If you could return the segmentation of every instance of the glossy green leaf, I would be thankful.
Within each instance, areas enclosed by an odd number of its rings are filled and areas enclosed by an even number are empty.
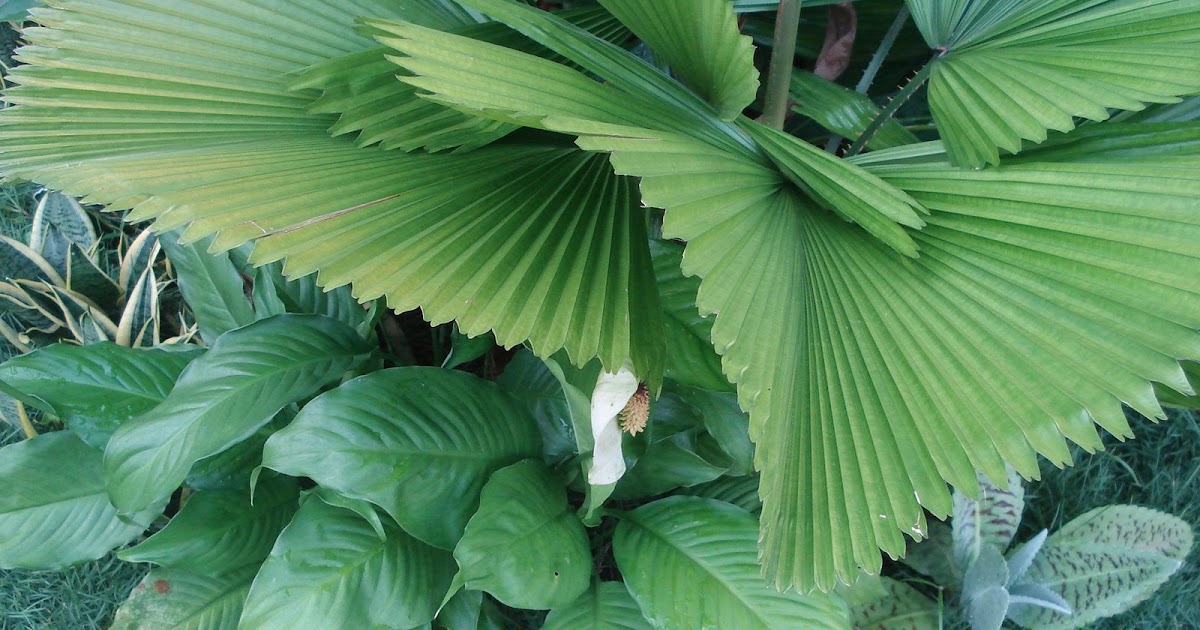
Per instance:
[[[642,614],[640,609],[623,582],[595,580],[587,591],[571,604],[550,611],[541,630],[648,630],[652,627]]]
[[[758,90],[758,72],[753,63],[754,49],[750,37],[742,35],[731,4],[726,0],[665,0],[649,3],[632,0],[602,0],[601,4],[611,12],[652,48],[671,68],[673,73],[716,108],[722,118],[732,120],[754,101]]]
[[[494,335],[487,333],[471,337],[460,332],[455,325],[451,337],[451,349],[442,365],[443,368],[452,369],[482,357],[496,345]]]
[[[1070,131],[1078,117],[1104,121],[1113,109],[1140,110],[1148,103],[1171,103],[1200,90],[1200,56],[1195,55],[1195,44],[1200,41],[1200,8],[1189,2],[1153,0],[1132,5],[1122,0],[1056,0],[1034,3],[1006,0],[908,0],[916,23],[930,47],[938,50],[929,86],[930,107],[952,163],[978,168],[999,163],[999,149],[1015,153],[1021,149],[1021,140],[1044,141],[1048,130]]]
[[[302,314],[320,315],[336,319],[358,329],[370,320],[370,310],[354,298],[349,286],[342,286],[325,291],[317,282],[317,276],[313,274],[298,278],[288,279],[283,275],[282,264],[273,263],[259,267],[259,272],[274,286],[276,295],[283,305],[286,312]]]
[[[226,254],[215,254],[208,252],[212,239],[185,244],[179,241],[182,232],[178,231],[161,235],[159,243],[173,267],[182,294],[193,314],[206,342],[212,344],[223,333],[246,325],[255,321],[255,314],[246,293],[243,279]]]
[[[159,568],[151,570],[117,611],[110,630],[144,630],[157,629],[184,630],[237,630],[245,599],[258,569],[257,562],[218,573]]]
[[[0,388],[9,388],[27,404],[62,419],[72,431],[94,448],[103,449],[114,431],[123,424],[156,406],[164,400],[187,365],[202,353],[197,349],[131,349],[108,343],[85,345],[57,344],[11,359],[0,366]]]
[[[547,464],[553,466],[576,454],[577,446],[572,414],[563,386],[545,364],[527,349],[523,349],[514,356],[496,382],[508,394],[536,420],[541,436],[543,458]]]
[[[308,403],[288,427],[271,437],[264,448],[263,466],[293,476],[305,476],[350,498],[368,500],[386,510],[410,535],[442,549],[453,549],[475,509],[481,489],[492,471],[539,452],[537,425],[496,386],[466,373],[430,368],[396,368],[373,373],[348,382]]]
[[[762,503],[759,497],[759,480],[757,475],[747,475],[734,477],[728,476],[722,477],[713,481],[681,489],[680,493],[729,503],[757,516],[761,513]]]
[[[40,4],[40,0],[3,0],[0,4],[0,20],[7,21],[24,22],[28,16],[29,9]]]
[[[629,589],[652,625],[667,628],[845,628],[848,614],[844,604],[834,596],[817,593],[808,595],[778,592],[764,581],[756,558],[757,523],[746,511],[722,502],[692,497],[674,497],[650,503],[622,516],[613,541],[616,560]]]
[[[371,350],[354,330],[335,320],[316,316],[283,315],[221,335],[210,351],[187,367],[169,396],[158,406],[120,428],[109,441],[105,454],[105,473],[114,503],[124,512],[136,511],[168,495],[184,480],[195,461],[217,454],[249,437],[287,405],[318,392],[321,387],[336,381]]]
[[[592,576],[592,557],[584,527],[567,502],[565,492],[556,477],[544,465],[534,462],[521,462],[494,472],[483,489],[478,510],[472,518],[454,551],[454,556],[460,568],[459,580],[468,588],[485,591],[509,607],[531,609],[549,609],[565,606],[576,600],[587,588]]]
[[[293,479],[275,478],[262,481],[256,486],[252,503],[249,489],[238,491],[201,491],[191,494],[183,508],[173,517],[167,526],[140,544],[119,554],[120,559],[130,562],[147,562],[170,568],[212,575],[230,567],[260,562],[267,557],[279,533],[290,520],[297,508],[298,488]]]
[[[754,445],[749,436],[749,416],[740,409],[735,394],[691,389],[681,391],[681,398],[698,412],[706,430],[732,460],[729,466],[729,475],[747,475],[754,472]]]
[[[1023,626],[1050,629],[1066,629],[1083,627],[1097,620],[1124,611],[1148,598],[1172,575],[1179,570],[1191,550],[1194,538],[1191,525],[1175,516],[1127,504],[1098,508],[1078,517],[1050,536],[1027,573],[1027,580],[1041,584],[1062,597],[1075,614],[1069,615],[1036,606],[1016,606],[1011,613],[1012,619]]]
[[[383,523],[375,506],[367,501],[359,499],[352,499],[324,487],[319,486],[307,492],[312,496],[332,506],[346,509],[354,512],[363,518],[372,528],[381,540],[386,540],[386,534]],[[301,502],[308,499],[302,497]]]
[[[701,440],[690,434],[680,433],[648,446],[635,463],[619,481],[612,495],[616,499],[624,500],[658,495],[682,486],[690,486],[714,480],[728,472],[730,465],[729,457],[713,442]]]
[[[1001,489],[981,476],[979,482],[979,497],[974,500],[958,492],[954,493],[954,506],[952,520],[955,564],[963,571],[974,561],[983,546],[991,546],[1003,553],[1008,547],[1019,528],[1024,506],[1024,482],[1016,471],[1008,469],[1007,489]]]
[[[962,570],[955,558],[955,550],[951,525],[941,521],[931,520],[924,529],[925,539],[918,541],[911,541],[904,556],[901,561],[913,569],[931,578],[935,583],[948,585],[961,583],[962,577]]]
[[[880,115],[881,109],[867,96],[844,87],[809,72],[795,71],[792,76],[790,90],[791,96],[795,103],[792,107],[793,111],[812,119],[826,129],[845,138],[856,138],[866,131],[875,118]],[[912,144],[919,141],[917,137],[891,118],[879,130],[866,146],[875,149],[881,149]]]
[[[282,533],[251,586],[239,627],[260,629],[333,628],[383,628],[403,630],[430,623],[450,582],[454,563],[449,553],[424,545],[388,522],[386,541],[380,539],[365,520],[351,511],[312,500],[306,502]]]
[[[121,520],[105,492],[101,454],[67,431],[43,435],[0,449],[0,477],[7,488],[0,496],[0,568],[59,569],[77,563],[96,559],[139,536],[161,512],[164,501]]]
[[[734,387],[726,379],[721,370],[720,356],[713,350],[711,340],[712,320],[701,316],[695,304],[700,283],[698,279],[685,276],[681,270],[683,246],[668,241],[653,240],[650,247],[663,311],[667,351],[665,377],[681,384],[716,391],[733,391]]]

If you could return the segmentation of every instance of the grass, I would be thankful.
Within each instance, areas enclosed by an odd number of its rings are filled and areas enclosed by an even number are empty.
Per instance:
[[[1043,481],[1027,485],[1025,517],[1017,540],[1025,540],[1044,528],[1054,530],[1080,514],[1101,506],[1120,503],[1136,504],[1172,514],[1192,524],[1194,531],[1200,520],[1200,416],[1190,411],[1171,411],[1169,420],[1156,424],[1137,416],[1129,417],[1137,438],[1123,443],[1111,438],[1106,439],[1106,451],[1094,454],[1077,453],[1075,466],[1061,470],[1043,464]],[[1200,629],[1200,545],[1196,545],[1182,568],[1148,600],[1127,612],[1099,623],[1093,627],[1108,629]]]

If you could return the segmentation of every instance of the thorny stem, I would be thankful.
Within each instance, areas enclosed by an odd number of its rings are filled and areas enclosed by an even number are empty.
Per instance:
[[[794,62],[795,47],[800,15],[801,0],[780,0],[776,18],[773,46],[770,63],[766,90],[763,123],[768,126],[782,130],[785,122],[789,99],[789,91]]]
[[[845,157],[852,157],[861,152],[866,145],[878,132],[893,117],[903,104],[907,102],[928,79],[934,66],[935,59],[923,66],[897,94],[889,102],[881,111],[862,134],[858,137],[846,153]]]
[[[895,42],[900,32],[907,21],[910,14],[908,6],[904,5],[898,13],[875,53],[872,57],[859,82],[855,87],[855,91],[865,95],[868,91]],[[826,151],[834,154],[843,140],[843,136],[835,135],[826,146]]]

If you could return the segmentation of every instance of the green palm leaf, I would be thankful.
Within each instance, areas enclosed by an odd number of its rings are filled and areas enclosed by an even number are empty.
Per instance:
[[[1193,2],[1151,0],[1134,4],[1120,0],[1048,0],[1036,3],[1007,0],[908,0],[915,20],[928,44],[942,52],[933,64],[929,90],[930,106],[953,163],[977,168],[999,162],[999,148],[1011,153],[1019,152],[1022,140],[1044,141],[1048,129],[1067,131],[1075,127],[1075,116],[1104,121],[1112,109],[1140,110],[1148,103],[1171,103],[1200,90],[1200,58],[1194,45],[1200,41],[1200,8]]]
[[[744,108],[754,101],[758,88],[758,73],[753,63],[754,50],[750,37],[741,35],[732,4],[724,0],[662,0],[650,3],[633,0],[602,0],[602,4],[654,50],[681,80],[715,107],[722,118],[730,120],[738,117]]]
[[[641,377],[656,383],[662,370],[661,320],[636,193],[630,180],[614,177],[601,160],[566,149],[506,146],[465,156],[396,153],[357,147],[351,141],[327,136],[333,117],[311,113],[315,95],[288,89],[293,76],[317,64],[373,46],[352,28],[357,17],[403,17],[414,8],[406,3],[368,2],[356,6],[306,7],[279,20],[276,2],[245,0],[222,12],[181,0],[151,6],[124,0],[98,7],[70,0],[38,14],[48,26],[29,30],[28,66],[10,76],[21,85],[7,93],[16,105],[0,114],[0,137],[6,145],[0,163],[5,172],[90,195],[89,200],[132,209],[131,220],[157,219],[156,230],[184,227],[187,242],[216,233],[213,247],[224,250],[267,235],[254,256],[257,264],[287,257],[286,273],[300,276],[320,268],[323,287],[352,284],[356,297],[365,301],[387,294],[394,309],[420,308],[436,324],[457,318],[468,335],[494,330],[500,343],[511,346],[528,341],[545,357],[564,347],[580,364],[598,355],[613,370],[629,361]],[[109,42],[114,21],[139,36]],[[334,249],[338,237],[356,239],[351,248]],[[427,282],[429,264],[439,268],[438,282]],[[313,234],[318,232],[328,247],[310,247]],[[586,300],[561,300],[562,292],[588,296]],[[464,172],[482,175],[460,187]],[[462,263],[440,268],[450,258]]]

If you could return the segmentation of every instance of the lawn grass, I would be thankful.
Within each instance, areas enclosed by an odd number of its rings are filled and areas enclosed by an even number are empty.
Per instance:
[[[1200,417],[1195,412],[1172,410],[1168,420],[1155,424],[1139,416],[1129,417],[1137,439],[1122,442],[1106,438],[1106,451],[1090,455],[1081,451],[1077,453],[1075,466],[1060,470],[1043,463],[1043,481],[1027,485],[1025,515],[1018,540],[1026,540],[1045,527],[1053,531],[1080,514],[1101,506],[1121,503],[1136,504],[1172,514],[1192,524],[1194,531],[1200,521]],[[1098,623],[1093,627],[1113,630],[1142,629],[1200,629],[1200,547],[1194,545],[1186,564],[1148,600],[1125,613]]]

